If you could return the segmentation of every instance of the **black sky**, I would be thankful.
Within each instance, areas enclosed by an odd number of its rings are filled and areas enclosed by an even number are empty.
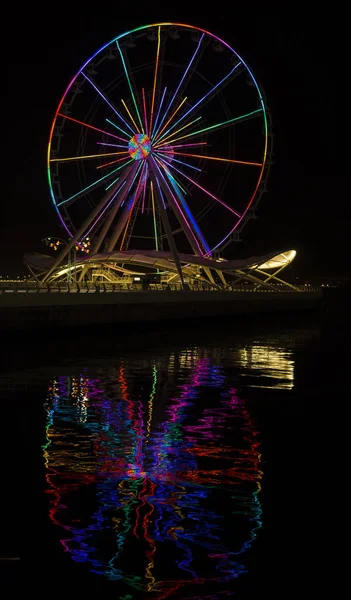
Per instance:
[[[203,12],[204,3],[191,3],[192,10],[186,9],[187,2],[177,2],[167,8],[164,3],[124,3],[124,16],[121,12],[121,3],[106,1],[89,13],[88,4],[79,4],[86,12],[80,16],[75,2],[53,8],[46,15],[42,9],[13,4],[11,11],[3,21],[3,32],[13,32],[13,45],[3,50],[4,65],[8,72],[2,123],[7,131],[7,146],[3,175],[6,183],[1,202],[0,274],[23,273],[22,258],[25,251],[45,251],[40,241],[45,235],[62,234],[50,199],[46,176],[46,151],[50,126],[58,103],[66,86],[83,62],[103,44],[124,31],[148,23],[169,20],[202,26],[229,42],[251,67],[264,88],[274,123],[274,162],[269,181],[269,192],[263,197],[259,206],[259,219],[250,223],[244,231],[244,241],[239,250],[240,254],[263,253],[274,249],[295,248],[299,250],[296,268],[301,274],[346,274],[349,270],[346,249],[350,228],[348,177],[345,153],[348,108],[346,75],[343,69],[346,41],[343,34],[342,20],[329,13],[301,17],[301,11],[292,12],[284,3],[280,12],[259,14],[252,3],[239,11],[233,3],[222,3],[220,14]]]

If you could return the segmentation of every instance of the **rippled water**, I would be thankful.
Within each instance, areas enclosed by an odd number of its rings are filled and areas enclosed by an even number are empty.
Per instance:
[[[129,585],[132,592],[139,591],[154,597],[165,597],[182,588],[194,587],[199,594],[199,586],[222,586],[245,571],[244,555],[261,526],[260,485],[262,474],[258,431],[246,405],[220,365],[205,350],[191,349],[159,357],[115,361],[114,366],[91,377],[88,370],[73,377],[57,377],[51,381],[45,408],[47,412],[46,442],[43,448],[46,471],[47,491],[50,498],[50,520],[62,529],[61,547],[76,561],[85,563],[90,570],[112,580],[121,580]]]
[[[85,593],[94,590],[121,600],[177,598],[216,599],[233,596],[245,598],[245,584],[255,591],[255,577],[263,574],[273,582],[276,568],[272,562],[281,549],[272,547],[289,520],[287,498],[277,490],[284,489],[285,470],[293,472],[298,453],[291,459],[291,441],[301,437],[300,423],[303,395],[315,376],[313,368],[321,348],[322,330],[319,325],[305,323],[301,327],[276,331],[272,328],[240,335],[226,329],[195,344],[186,329],[175,346],[165,342],[145,349],[118,349],[104,357],[92,348],[88,355],[61,354],[61,349],[38,368],[13,370],[0,376],[0,393],[9,415],[22,413],[25,445],[20,477],[16,475],[21,501],[14,513],[19,541],[25,540],[23,555],[14,542],[7,554],[20,559],[21,566],[30,565],[30,578],[37,584],[47,582],[53,587]],[[23,492],[26,469],[30,492]],[[273,510],[282,520],[274,523]]]

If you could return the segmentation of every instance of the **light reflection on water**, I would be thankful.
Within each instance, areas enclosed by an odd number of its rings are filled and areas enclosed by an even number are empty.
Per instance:
[[[46,442],[43,448],[51,522],[59,527],[62,548],[74,561],[85,564],[90,570],[111,580],[120,581],[129,586],[131,597],[164,598],[192,592],[199,598],[206,592],[231,594],[231,581],[246,571],[245,553],[252,544],[261,526],[260,494],[262,474],[259,433],[245,402],[229,379],[215,349],[192,349],[144,358],[132,357],[116,360],[112,368],[85,369],[72,375],[58,375],[51,381],[45,406],[47,415]],[[285,372],[289,372],[289,359],[285,357]],[[276,370],[284,364],[283,353]]]

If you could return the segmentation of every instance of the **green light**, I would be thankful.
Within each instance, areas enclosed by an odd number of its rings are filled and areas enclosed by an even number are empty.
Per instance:
[[[256,110],[246,114],[239,117],[234,118],[221,123],[210,126],[186,135],[167,142],[168,145],[172,144],[175,140],[176,141],[193,136],[197,135],[206,131],[212,130],[228,124],[242,120],[260,112],[262,112],[262,108],[260,108]]]

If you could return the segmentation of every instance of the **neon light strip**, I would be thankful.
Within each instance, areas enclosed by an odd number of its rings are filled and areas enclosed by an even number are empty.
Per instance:
[[[197,142],[199,143],[186,144],[174,145],[172,144],[171,148],[169,151],[169,152],[173,152],[173,148],[174,148],[193,147],[203,145],[207,145],[207,142]],[[163,152],[167,152],[167,144],[165,144],[165,148],[161,151]],[[160,149],[161,148],[163,147],[161,143]],[[112,143],[111,145],[113,145]],[[125,147],[124,145],[123,147]]]
[[[159,59],[160,43],[160,31],[161,27],[159,25],[158,30],[157,52],[156,59],[156,61],[154,79],[152,98],[151,108],[150,123],[149,132],[150,130],[150,136],[152,136],[152,127],[154,108],[154,104],[156,87],[157,75]]]
[[[183,195],[187,195],[187,191],[185,189],[181,184],[178,179],[174,176],[174,178],[178,186],[182,191],[185,194]],[[160,165],[161,163],[163,161],[160,161]]]
[[[107,163],[105,163],[102,165],[97,166],[96,168],[99,169],[106,167],[110,165],[115,164],[119,162],[121,162],[128,159],[129,157],[129,153],[127,153],[127,156]]]
[[[175,190],[190,221],[194,229],[203,245],[206,252],[210,252],[210,249],[207,243],[200,230],[198,225],[191,212],[185,200],[178,189],[178,185],[174,177],[165,169],[167,176],[171,179],[170,183],[174,185],[173,186]],[[162,162],[163,169],[165,167]],[[201,252],[202,256],[204,254]]]
[[[139,197],[139,192],[142,179],[146,164],[144,161],[141,171],[134,198],[131,206],[129,215],[128,220],[126,224],[124,234],[121,243],[120,247],[120,251],[121,251],[123,246],[126,235],[131,217],[135,204]],[[134,182],[138,173],[138,170],[136,174],[131,183],[129,190],[134,183]]]
[[[238,62],[228,74],[208,92],[193,106],[183,115],[178,120],[169,130],[170,131],[176,127],[179,122],[180,122],[188,115],[197,107],[211,94],[229,77],[230,77],[240,64],[240,62]]]
[[[172,144],[173,141],[178,141],[192,136],[197,135],[206,131],[212,130],[229,124],[235,122],[239,122],[237,121],[243,120],[251,116],[259,113],[262,112],[262,108],[256,110],[246,114],[239,117],[234,118],[224,122],[207,127],[202,129],[195,132],[190,133],[186,135],[175,139],[168,142],[168,145]]]
[[[97,131],[104,134],[125,142],[129,141],[125,139],[110,133],[104,130],[95,127],[91,125],[78,120],[63,114],[59,113],[58,114],[57,116],[60,116],[66,119],[70,120],[86,127]]]
[[[162,128],[158,134],[153,138],[153,141],[156,142],[157,138],[167,126],[184,103],[187,99],[187,97],[185,97],[180,104],[175,110],[164,126]]]
[[[203,38],[205,34],[203,32],[194,53],[191,59],[177,88],[170,102],[169,103],[167,108],[160,123],[159,128],[161,127],[164,120],[177,94],[190,68],[194,60],[202,42]],[[157,135],[159,130],[155,130],[155,138]]]
[[[160,113],[161,108],[163,104],[164,99],[167,88],[168,87],[165,87],[162,95],[159,107],[156,118],[154,126],[155,131],[156,129],[156,128],[158,121]]]
[[[151,197],[152,202],[153,218],[154,228],[155,244],[156,250],[158,250],[158,246],[157,229],[156,219],[155,208],[154,194],[153,185],[153,181],[151,180],[150,179]]]
[[[112,185],[118,181],[119,177],[118,177],[113,181],[112,182],[112,183],[108,185],[105,189],[105,191],[106,191],[112,187]]]
[[[128,139],[124,141],[128,141],[130,138],[130,134],[126,132],[116,124],[112,121],[110,119],[106,118],[106,122],[107,122],[121,132],[125,135],[126,135]]]
[[[169,166],[173,169],[178,172],[196,186],[212,198],[221,204],[236,216],[240,219],[241,215],[235,211],[230,207],[203,187],[201,186],[194,180],[185,174],[173,165],[167,165]]]
[[[113,196],[109,202],[101,213],[99,217],[96,219],[94,223],[85,235],[84,237],[87,237],[94,228],[95,226],[109,207],[120,191],[126,183],[126,181],[125,180]],[[117,181],[116,179],[115,182]]]
[[[176,206],[187,226],[189,231],[191,234],[201,255],[202,256],[203,256],[203,252],[195,235],[189,223],[171,189],[169,183],[168,183],[158,165],[156,165],[158,170],[166,185]],[[204,243],[204,247],[206,251],[210,251],[209,247],[207,246],[205,240]],[[163,163],[161,163],[163,167],[167,174],[167,170],[164,166]],[[157,160],[158,164],[159,160]],[[192,216],[190,212],[191,218]],[[201,237],[201,232],[200,235]]]
[[[162,147],[165,143],[168,147],[172,142],[173,141],[169,142],[168,140],[181,131],[185,130],[184,129],[189,127],[194,123],[201,119],[202,119],[201,115],[200,117],[198,117],[194,120],[188,123],[179,129],[168,137],[164,138],[161,144],[161,140],[160,140],[155,144],[155,148],[157,148]],[[184,139],[182,138],[177,138],[180,139]],[[188,136],[183,136],[186,137]]]
[[[62,162],[75,160],[86,159],[103,157],[119,155],[125,154],[129,154],[128,153],[127,151],[123,152],[117,152],[100,154],[90,155],[81,156],[64,158],[58,158],[50,159],[50,162]]]
[[[84,194],[84,192],[96,185],[101,181],[109,177],[114,173],[121,169],[122,168],[127,165],[123,165],[110,172],[101,178],[97,180],[82,190],[81,190],[69,198],[59,203],[57,206],[60,206],[68,202],[73,199],[79,195]],[[129,161],[132,162],[132,161],[133,160]],[[128,164],[130,163],[125,163]]]
[[[141,128],[142,130],[142,123],[139,112],[138,108],[130,80],[127,69],[123,54],[118,42],[118,39],[124,37],[123,34],[122,36],[118,36],[114,41],[115,41],[120,54],[123,66],[128,83],[131,94],[135,108],[138,119]]]
[[[143,183],[143,190],[142,207],[142,214],[144,213],[145,203],[146,187],[146,176]]]
[[[160,185],[159,181],[156,175],[156,180],[160,195],[164,208],[166,211],[166,206],[163,195],[162,190],[160,186]]]
[[[120,119],[132,132],[134,135],[134,133],[130,126],[129,125],[113,106],[102,93],[96,85],[82,72],[82,74],[85,78],[93,87],[96,91],[102,98],[110,107],[113,111]]]
[[[217,157],[213,157],[205,155],[201,155],[186,153],[178,152],[174,152],[174,154],[179,155],[204,159],[208,160],[212,160],[225,162],[232,163],[247,165],[256,166],[262,166],[262,163],[250,162],[246,161],[242,161],[230,159],[221,158]]]
[[[159,26],[173,26],[201,32],[218,41],[237,57],[238,60],[243,64],[250,76],[256,88],[258,94],[262,109],[264,121],[264,133],[265,137],[264,158],[260,174],[256,186],[248,204],[238,223],[234,225],[232,229],[212,250],[216,249],[227,240],[245,216],[247,212],[252,204],[257,193],[263,176],[267,156],[268,142],[268,125],[264,102],[262,94],[258,84],[251,70],[245,62],[229,44],[217,36],[202,28],[196,27],[182,23],[163,22],[145,25],[123,33],[101,47],[90,57],[87,60],[69,83],[62,96],[53,119],[49,135],[49,139],[47,153],[47,174],[50,193],[55,209],[63,227],[71,238],[73,234],[67,226],[65,219],[61,216],[55,196],[52,184],[50,165],[50,160],[52,140],[54,135],[57,118],[60,114],[60,110],[69,91],[78,77],[89,63],[94,60],[95,57],[114,43],[118,44],[117,40],[121,39],[136,32]]]
[[[182,161],[174,158],[175,157],[172,157],[172,161],[176,162],[193,169],[197,171],[202,172],[202,170],[201,169],[189,164]],[[156,152],[157,155],[160,155],[161,158],[165,156],[168,156],[161,152]],[[176,153],[179,154],[181,153]]]
[[[121,101],[129,116],[132,122],[138,133],[140,133],[140,130],[130,112],[124,100],[122,98]]]
[[[102,145],[104,145],[114,147],[124,148],[128,149],[128,145],[122,145],[109,143],[101,142],[97,142],[97,144]]]
[[[143,103],[144,117],[144,121],[145,131],[147,136],[149,135],[148,132],[147,113],[146,108],[145,91],[143,87],[142,90],[142,97]]]

